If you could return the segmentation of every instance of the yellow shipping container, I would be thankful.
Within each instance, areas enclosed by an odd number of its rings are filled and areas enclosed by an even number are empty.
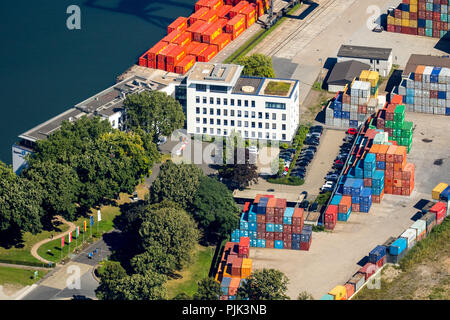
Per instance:
[[[368,79],[370,72],[369,70],[364,70],[362,71],[361,72],[361,73],[359,77],[360,81],[364,81],[367,82],[368,80]]]
[[[414,13],[418,12],[418,8],[417,4],[415,5],[411,5],[410,3],[410,12],[414,12]]]
[[[339,285],[337,286],[331,290],[328,294],[334,296],[334,300],[346,300],[346,290],[345,286]]]
[[[252,259],[247,258],[243,258],[242,262],[241,273],[241,278],[247,278],[251,275],[252,269]]]
[[[371,87],[376,87],[378,83],[379,79],[379,72],[375,71],[371,71],[367,77],[368,81],[369,82],[371,83]]]
[[[397,26],[401,26],[402,22],[402,19],[398,18],[393,19],[395,20],[395,21],[394,25]]]
[[[390,25],[395,25],[395,18],[392,16],[387,16],[387,24]]]
[[[418,1],[416,0],[410,0],[410,5],[416,5],[417,7]]]
[[[402,17],[402,19],[406,19],[409,20],[409,12],[405,11],[402,11],[401,19]]]
[[[408,20],[404,19],[401,19],[402,23],[401,22],[401,26],[405,27],[409,27],[409,18]]]
[[[448,187],[448,184],[444,183],[439,183],[432,191],[432,199],[437,200],[441,199],[440,198],[440,194]]]
[[[417,20],[410,20],[410,27],[417,28],[418,24],[417,25]]]

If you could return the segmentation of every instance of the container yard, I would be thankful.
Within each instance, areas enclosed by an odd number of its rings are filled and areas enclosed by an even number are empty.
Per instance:
[[[268,9],[268,1],[246,1],[200,0],[195,5],[195,11],[188,17],[179,17],[167,27],[167,35],[146,52],[139,59],[139,66],[159,69],[184,75],[192,66],[192,57],[201,62],[208,62],[229,44],[238,37],[248,28],[256,22]]]
[[[438,38],[444,37],[449,29],[448,17],[449,11],[449,4],[448,0],[437,0],[433,1],[429,0],[403,0],[397,8],[388,10],[387,23],[387,31],[392,32]]]

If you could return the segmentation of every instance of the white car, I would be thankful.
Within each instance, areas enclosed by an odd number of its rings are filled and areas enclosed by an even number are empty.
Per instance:
[[[321,188],[321,190],[332,188],[334,186],[334,182],[331,181],[327,181]]]
[[[258,154],[258,148],[255,146],[250,146],[248,147],[249,153],[253,153]]]

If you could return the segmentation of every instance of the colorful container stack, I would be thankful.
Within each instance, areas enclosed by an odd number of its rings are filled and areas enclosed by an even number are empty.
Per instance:
[[[447,183],[439,183],[432,191],[432,199],[437,200],[449,201],[450,188]]]
[[[398,87],[393,91],[402,97],[402,101],[406,106],[407,111],[434,114],[450,116],[450,68],[418,65],[415,72],[410,73],[408,79],[404,79]]]
[[[378,96],[378,89],[380,81],[379,72],[366,70],[361,72],[361,73],[357,81],[355,78],[350,87],[346,87],[343,92],[338,92],[333,100],[326,109],[325,122],[327,125],[347,128],[357,128],[372,114],[381,108],[384,104],[385,98]]]
[[[442,38],[446,34],[449,29],[449,4],[448,0],[403,0],[401,4],[394,10],[389,10],[387,18],[387,31],[391,32],[431,37]]]
[[[248,211],[243,211],[241,216],[239,229],[234,230],[231,235],[231,240],[237,242],[244,237],[250,237],[250,247],[302,250],[309,250],[312,240],[312,227],[304,224],[303,214],[304,210],[300,208],[287,207],[286,199],[279,199],[272,196],[257,195],[252,205],[250,206]]]
[[[235,300],[237,291],[241,284],[251,275],[252,269],[252,259],[249,258],[249,244],[250,240],[248,237],[244,237],[238,242],[226,242],[221,259],[215,278],[215,280],[221,284],[221,289],[222,295],[220,296],[220,300]]]
[[[139,65],[181,74],[185,73],[197,62],[208,62],[216,55],[254,23],[268,9],[267,1],[243,1],[239,0],[231,1],[215,0],[199,0],[195,5],[195,12],[189,17],[180,17],[168,26],[166,36],[139,58]]]

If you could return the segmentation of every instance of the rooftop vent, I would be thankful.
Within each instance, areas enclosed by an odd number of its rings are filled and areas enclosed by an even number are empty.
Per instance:
[[[244,92],[249,93],[251,93],[255,91],[255,88],[252,86],[243,86],[241,90]]]

